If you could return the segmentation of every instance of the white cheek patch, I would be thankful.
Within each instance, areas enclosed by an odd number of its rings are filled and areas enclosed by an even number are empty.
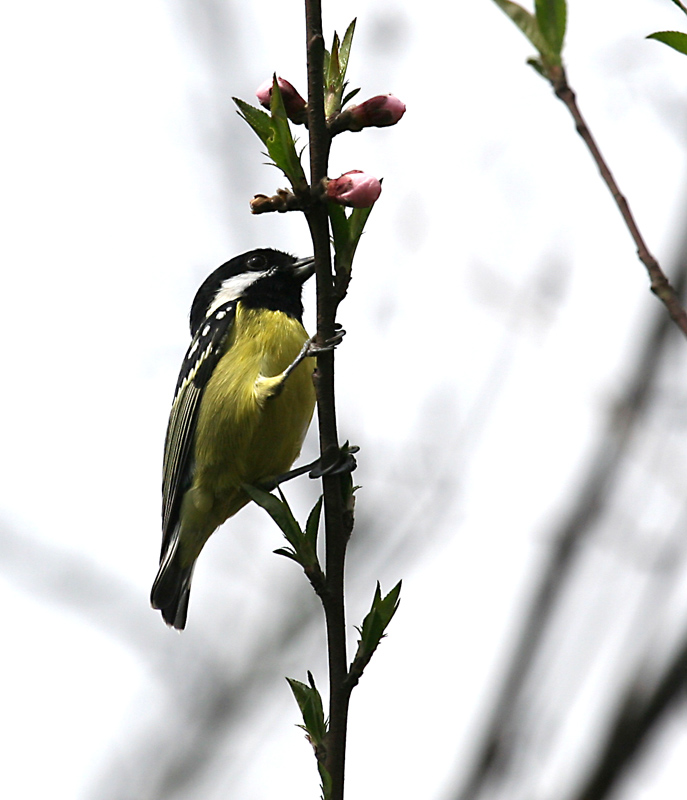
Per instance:
[[[223,282],[212,303],[206,313],[206,317],[211,316],[218,308],[226,303],[240,299],[248,288],[257,281],[267,276],[272,270],[264,270],[262,271],[248,272],[229,278]]]

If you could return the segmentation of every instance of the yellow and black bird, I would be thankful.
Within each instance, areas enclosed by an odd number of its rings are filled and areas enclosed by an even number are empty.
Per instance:
[[[197,292],[190,312],[191,343],[181,367],[169,420],[164,452],[162,519],[163,536],[159,570],[151,592],[151,605],[160,610],[167,624],[177,629],[185,628],[193,567],[204,545],[216,528],[250,501],[241,484],[258,484],[286,472],[297,458],[313,414],[315,396],[312,380],[314,359],[308,357],[314,352],[302,323],[302,284],[314,273],[314,259],[300,259],[272,249],[256,249],[225,262],[206,279]]]

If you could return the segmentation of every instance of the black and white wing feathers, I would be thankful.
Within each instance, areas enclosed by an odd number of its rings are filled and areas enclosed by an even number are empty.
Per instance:
[[[163,558],[173,538],[178,519],[179,509],[183,494],[191,486],[193,463],[192,455],[196,424],[200,403],[205,387],[224,352],[226,340],[234,324],[236,312],[236,300],[220,305],[198,328],[189,347],[181,367],[169,420],[165,444],[163,468],[163,501],[162,505],[163,535],[161,559]]]

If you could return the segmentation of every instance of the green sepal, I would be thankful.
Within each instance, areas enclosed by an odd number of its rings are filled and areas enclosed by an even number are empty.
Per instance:
[[[317,551],[317,543],[320,520],[323,502],[323,495],[321,495],[309,514],[304,534],[304,538],[308,548],[314,555]]]
[[[359,629],[360,637],[356,658],[360,657],[368,659],[377,647],[385,633],[385,631],[398,608],[402,582],[401,581],[384,597],[382,597],[380,585],[378,581],[370,612],[363,619],[362,627]]]
[[[342,41],[338,38],[338,34],[334,34],[331,51],[325,50],[323,82],[324,86],[325,116],[329,119],[339,114],[342,108],[342,97],[347,84],[345,79],[356,22],[355,18],[348,27]]]
[[[533,57],[528,58],[526,63],[530,66],[541,76],[546,79],[547,77],[544,67],[540,59]]]
[[[355,208],[347,215],[344,207],[330,201],[328,208],[335,253],[334,266],[337,277],[349,280],[352,268],[352,262],[365,225],[374,205],[367,208]]]
[[[553,51],[557,55],[559,64],[565,35],[566,28],[567,6],[566,0],[535,0],[535,15],[539,30],[546,40]]]
[[[278,488],[279,498],[259,487],[243,484],[242,488],[251,498],[255,502],[267,511],[280,529],[291,547],[278,548],[274,553],[294,560],[304,568],[320,567],[317,557],[317,539],[322,503],[322,495],[309,514],[305,532],[301,528],[294,516],[282,491]]]
[[[327,70],[325,74],[325,86],[330,87],[336,86],[340,76],[340,72],[339,49],[340,41],[337,33],[335,32],[327,66]]]
[[[687,34],[682,32],[674,31],[662,31],[651,34],[646,37],[648,39],[654,39],[663,43],[683,54],[687,54]]]
[[[239,109],[239,114],[250,126],[267,147],[268,140],[273,136],[273,128],[270,115],[261,109],[252,106],[239,98],[234,97],[232,98]]]
[[[322,794],[321,796],[322,800],[330,800],[332,793],[332,786],[333,786],[331,777],[321,761],[318,761],[318,769],[322,783]]]
[[[349,25],[344,35],[339,51],[339,59],[341,78],[342,84],[345,79],[349,61],[351,48],[357,19],[354,19]]]
[[[510,18],[538,51],[545,65],[561,65],[560,52],[556,53],[540,29],[539,24],[535,16],[518,4],[509,0],[493,0]]]
[[[347,93],[343,99],[341,104],[342,108],[360,92],[360,88],[356,88]]]
[[[287,177],[295,191],[304,191],[307,187],[307,182],[291,131],[282,96],[275,75],[273,82],[269,114],[237,98],[233,98],[239,109],[239,113],[255,132],[267,148],[267,152],[272,161]]]
[[[281,530],[289,543],[296,547],[301,534],[301,530],[291,511],[280,489],[280,499],[258,487],[243,483],[242,488],[250,497],[256,503],[266,510]]]
[[[294,679],[286,678],[292,691],[301,712],[303,720],[303,728],[307,733],[313,745],[316,749],[324,744],[324,740],[327,732],[327,726],[324,715],[322,700],[310,673],[308,675],[311,685],[307,685]]]
[[[279,548],[273,551],[274,555],[275,554],[284,556],[293,560],[300,564],[300,560],[299,560],[298,556],[294,550],[290,548]]]

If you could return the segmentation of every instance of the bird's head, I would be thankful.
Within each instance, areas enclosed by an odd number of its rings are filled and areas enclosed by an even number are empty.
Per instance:
[[[241,300],[245,306],[283,312],[301,321],[303,310],[301,298],[302,285],[314,272],[314,261],[312,257],[298,260],[294,256],[272,249],[255,249],[231,259],[212,272],[199,288],[192,305],[190,316],[190,325],[192,336],[206,318],[220,306],[228,302]]]

